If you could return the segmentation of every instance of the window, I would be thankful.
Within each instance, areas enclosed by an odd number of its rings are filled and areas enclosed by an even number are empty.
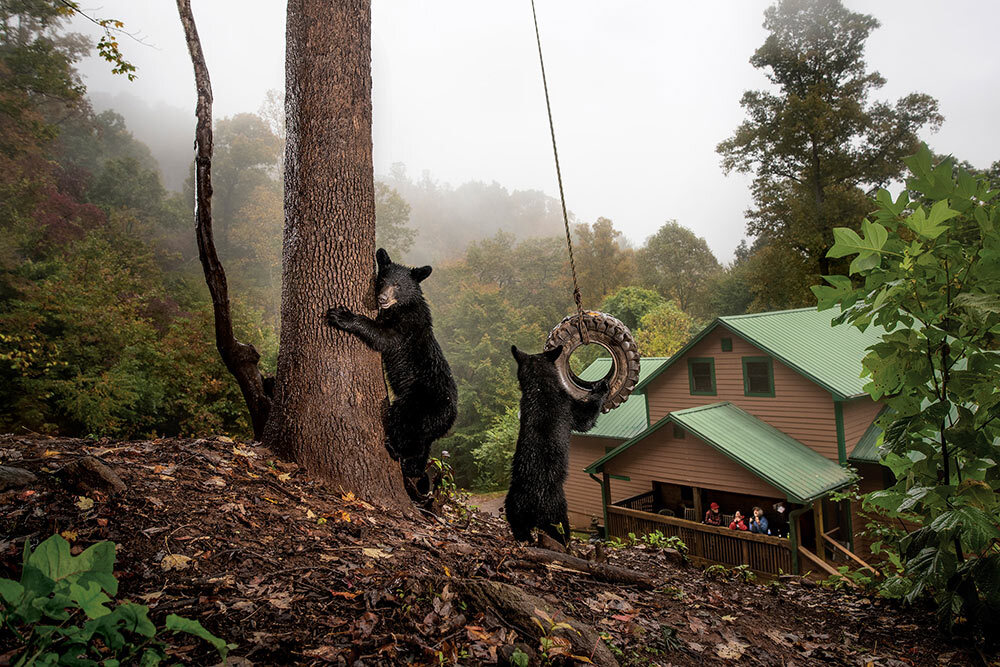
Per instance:
[[[690,394],[694,395],[716,395],[716,384],[713,358],[691,358],[688,362]]]
[[[685,430],[680,426],[674,423],[673,428],[673,437],[676,439],[685,439]]]
[[[775,397],[774,389],[772,361],[770,357],[743,357],[742,361],[744,382],[744,392],[746,396]]]
[[[728,352],[732,351],[733,347],[732,338],[721,338],[721,350],[724,352]]]

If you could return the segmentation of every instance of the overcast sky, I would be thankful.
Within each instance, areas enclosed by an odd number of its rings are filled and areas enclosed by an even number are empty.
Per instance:
[[[608,216],[635,243],[640,243],[668,219],[675,219],[705,238],[721,260],[727,261],[744,233],[744,211],[750,204],[748,176],[722,174],[715,146],[730,135],[744,116],[738,102],[745,89],[766,87],[766,78],[747,61],[765,38],[761,13],[771,2],[744,0],[721,2],[536,0],[568,204],[582,222]],[[510,189],[540,189],[558,196],[529,0],[373,0],[374,143],[376,172],[385,174],[392,163],[402,161],[413,178],[427,170],[435,179],[457,185],[468,180],[496,181]],[[915,90],[936,96],[946,120],[940,132],[925,137],[934,149],[985,167],[1000,157],[996,118],[1000,117],[1000,68],[995,36],[1000,4],[992,1],[848,0],[848,7],[875,15],[883,24],[868,41],[867,62],[888,80],[879,97],[892,100]],[[217,118],[258,109],[268,90],[284,87],[284,3],[274,0],[192,0],[211,75]],[[102,5],[84,3],[94,16],[120,18],[150,46],[123,39],[122,49],[139,70],[135,83],[110,74],[108,64],[93,58],[81,65],[89,89],[113,94],[128,91],[153,103],[165,102],[194,112],[194,79],[173,0],[106,0]],[[94,35],[93,27],[79,21],[74,28]]]

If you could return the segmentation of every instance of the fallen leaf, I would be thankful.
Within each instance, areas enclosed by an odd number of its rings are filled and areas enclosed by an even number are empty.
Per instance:
[[[728,622],[736,621],[736,617],[731,615],[725,615],[721,617],[721,620]]]
[[[356,597],[362,593],[345,592],[341,591],[329,591],[332,596],[337,597],[341,597],[347,599],[352,599]]]
[[[42,454],[42,458],[49,458],[63,455],[60,451],[46,449]]]
[[[225,487],[226,483],[224,479],[220,476],[213,476],[206,480],[205,480],[204,484],[211,486],[220,487]]]
[[[730,641],[725,644],[716,645],[716,653],[720,658],[725,659],[737,660],[742,657],[748,645],[733,641]]]
[[[175,569],[180,570],[186,569],[192,559],[187,556],[176,554],[168,554],[161,560],[161,567],[165,570]]]
[[[310,509],[308,509],[306,513],[306,518],[311,519],[316,518],[317,515]]]
[[[70,530],[66,530],[59,533],[63,538],[70,542],[77,540],[78,535],[77,531]]]
[[[371,635],[379,619],[373,612],[365,612],[357,622],[357,629],[361,632],[362,636],[367,637]]]
[[[292,596],[288,593],[279,593],[267,599],[271,605],[279,609],[290,609],[292,602]]]
[[[381,549],[377,548],[370,548],[366,547],[362,548],[362,552],[365,557],[377,559],[389,558],[392,556]]]
[[[76,506],[82,510],[88,510],[93,508],[94,504],[94,500],[88,497],[82,496],[78,496],[79,500],[76,502]]]

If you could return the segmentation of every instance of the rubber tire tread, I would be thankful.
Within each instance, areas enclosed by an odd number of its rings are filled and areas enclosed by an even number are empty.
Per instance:
[[[584,311],[582,324],[588,335],[589,342],[607,348],[613,359],[613,375],[609,378],[610,390],[602,411],[608,412],[623,403],[633,391],[639,380],[640,356],[637,344],[629,329],[620,321],[611,315],[595,311]],[[562,344],[563,350],[556,362],[563,385],[572,396],[582,399],[589,395],[589,388],[580,385],[594,384],[575,379],[570,368],[569,359],[575,350],[584,344],[578,329],[578,315],[574,314],[566,317],[550,332],[545,345],[546,351]]]

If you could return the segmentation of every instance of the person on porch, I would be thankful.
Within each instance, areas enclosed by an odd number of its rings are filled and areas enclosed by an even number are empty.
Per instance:
[[[751,517],[749,529],[751,533],[762,534],[767,535],[769,532],[768,522],[761,507],[753,507],[753,517]]]
[[[708,511],[706,512],[703,523],[709,525],[718,526],[722,526],[722,516],[720,512],[720,507],[718,503],[712,502]]]
[[[729,525],[729,529],[736,530],[747,531],[748,529],[747,525],[745,524],[743,514],[738,510],[736,510],[733,520]]]

